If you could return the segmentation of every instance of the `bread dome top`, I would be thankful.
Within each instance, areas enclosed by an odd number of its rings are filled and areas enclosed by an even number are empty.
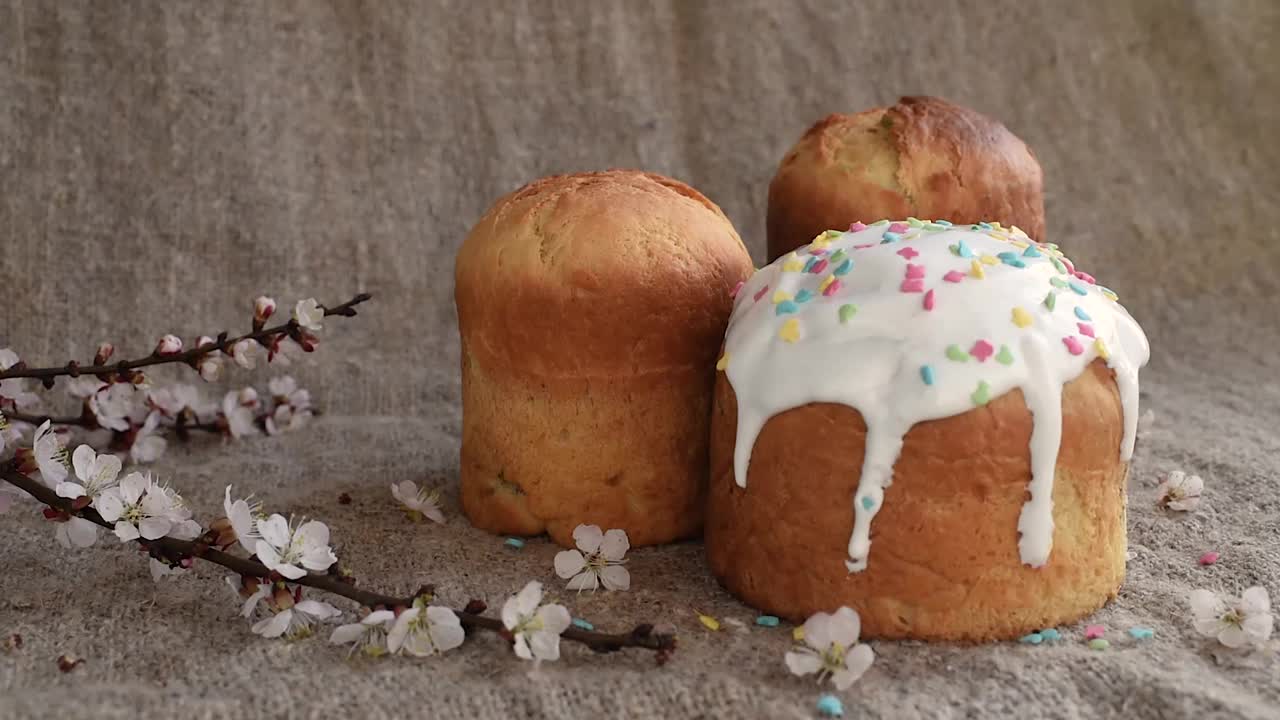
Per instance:
[[[454,277],[460,328],[471,351],[533,374],[570,377],[641,373],[657,367],[712,361],[731,307],[730,290],[753,270],[749,254],[728,219],[715,204],[686,184],[656,174],[625,170],[544,177],[498,200],[467,236],[457,257]]]
[[[1051,488],[1061,436],[1061,392],[1064,384],[1080,375],[1091,361],[1100,357],[1114,371],[1125,415],[1122,458],[1130,456],[1136,434],[1139,368],[1147,362],[1149,350],[1145,335],[1112,292],[1075,267],[1056,245],[1037,243],[1020,230],[986,222],[962,227],[913,219],[853,225],[847,232],[829,231],[756,273],[738,293],[719,367],[725,371],[739,405],[734,477],[745,488],[752,445],[770,416],[813,402],[838,402],[859,410],[868,425],[867,447],[856,499],[854,533],[849,546],[849,570],[864,569],[870,546],[869,525],[880,506],[906,432],[916,423],[963,413],[1019,387],[1033,416],[1030,498],[1019,522],[1021,560],[1034,567],[1046,563],[1052,542]]]

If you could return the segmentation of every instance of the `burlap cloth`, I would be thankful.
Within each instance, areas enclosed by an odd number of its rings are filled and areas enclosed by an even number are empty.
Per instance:
[[[1111,630],[1111,650],[1087,650],[1076,625],[1054,646],[875,643],[876,665],[844,698],[850,717],[1272,717],[1280,711],[1280,670],[1274,649],[1240,660],[1191,632],[1184,596],[1198,585],[1231,592],[1259,582],[1280,596],[1280,320],[1280,212],[1279,2],[721,2],[469,2],[0,3],[0,341],[36,361],[86,360],[100,338],[138,355],[162,333],[243,327],[254,294],[335,302],[363,289],[378,296],[357,321],[331,321],[320,356],[297,374],[327,413],[309,434],[225,446],[214,440],[172,450],[158,468],[210,519],[227,482],[254,489],[273,507],[326,519],[345,560],[367,584],[398,593],[435,581],[446,600],[500,599],[532,577],[554,584],[553,547],[538,539],[517,553],[465,523],[455,497],[460,411],[451,257],[466,231],[494,198],[541,174],[638,165],[689,181],[720,204],[762,260],[765,187],[783,151],[822,114],[891,102],[902,94],[936,93],[1001,118],[1033,147],[1045,168],[1050,237],[1117,291],[1151,336],[1154,360],[1143,376],[1143,405],[1156,411],[1155,429],[1141,440],[1130,484],[1130,575],[1118,599],[1092,619]],[[818,688],[785,672],[789,628],[707,632],[692,610],[750,621],[755,615],[716,586],[697,543],[632,552],[633,592],[560,597],[603,629],[623,629],[640,620],[675,622],[683,635],[674,662],[658,670],[644,651],[599,657],[574,646],[536,678],[491,635],[437,660],[353,663],[318,639],[292,645],[252,636],[216,567],[153,587],[144,559],[115,542],[72,554],[53,545],[52,529],[28,508],[0,520],[0,634],[21,633],[26,647],[0,658],[0,716],[163,718],[271,716],[436,717],[813,717]],[[393,510],[388,483],[424,477],[447,488],[448,526],[412,526]],[[1175,466],[1203,475],[1209,488],[1202,511],[1173,518],[1153,510],[1155,476]],[[54,668],[62,652],[87,658],[71,675]],[[1138,643],[1124,633],[1134,624],[1154,628],[1154,640]],[[1201,551],[1221,551],[1217,566],[1198,567]]]

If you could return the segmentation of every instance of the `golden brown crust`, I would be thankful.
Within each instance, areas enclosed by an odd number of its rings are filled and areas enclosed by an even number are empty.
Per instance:
[[[866,222],[911,216],[963,223],[994,221],[1019,227],[1036,240],[1045,241],[1041,167],[1028,147],[1000,123],[969,109],[932,97],[904,97],[893,107],[873,109],[853,115],[832,114],[811,127],[786,155],[770,186],[767,219],[769,261],[809,242],[822,230],[847,228],[854,221]]]
[[[687,537],[699,530],[706,473],[709,406],[716,354],[732,307],[730,290],[753,271],[751,261],[739,237],[720,209],[688,185],[654,174],[622,170],[543,178],[499,200],[471,231],[457,257],[455,294],[463,352],[463,429],[461,487],[464,511],[476,526],[495,532],[529,535],[547,531],[559,544],[572,545],[572,529],[581,522],[626,530],[635,546]]]
[[[975,641],[1016,638],[1033,631],[1078,620],[1115,596],[1123,579],[1126,553],[1125,496],[1126,464],[1119,459],[1124,417],[1112,370],[1096,360],[1082,375],[1065,386],[1063,394],[1063,436],[1053,491],[1055,529],[1050,559],[1043,568],[1031,568],[1020,563],[1017,526],[1030,478],[1029,442],[1033,421],[1018,389],[959,416],[917,424],[908,434],[881,508],[873,523],[867,570],[849,575],[844,564],[853,523],[853,501],[860,474],[866,427],[859,413],[843,404],[811,404],[779,414],[768,421],[752,451],[746,489],[737,487],[733,477],[736,395],[722,373],[717,382],[712,425],[712,471],[705,533],[708,558],[713,572],[731,591],[758,609],[800,622],[815,612],[849,606],[859,611],[867,637]]]

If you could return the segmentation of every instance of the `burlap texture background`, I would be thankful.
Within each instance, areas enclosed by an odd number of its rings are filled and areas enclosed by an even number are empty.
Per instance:
[[[112,339],[127,355],[148,351],[158,335],[243,326],[254,294],[335,302],[363,289],[378,296],[357,321],[332,321],[317,363],[297,371],[327,414],[311,434],[225,446],[211,441],[173,450],[158,468],[210,519],[226,482],[254,489],[274,507],[328,520],[343,556],[366,583],[402,593],[430,579],[448,600],[500,599],[531,577],[553,582],[551,545],[535,540],[518,554],[465,524],[455,493],[460,411],[451,257],[466,231],[494,198],[541,174],[616,166],[644,167],[689,181],[721,205],[761,261],[765,187],[785,148],[820,115],[891,102],[902,94],[936,93],[1001,118],[1036,150],[1046,172],[1049,236],[1115,290],[1151,335],[1154,360],[1144,375],[1143,404],[1157,412],[1155,430],[1141,441],[1131,483],[1131,571],[1121,597],[1095,617],[1117,640],[1107,653],[1085,649],[1077,626],[1055,647],[1008,644],[976,648],[876,642],[877,664],[844,699],[852,717],[1275,717],[1280,695],[1275,649],[1243,659],[1220,654],[1190,631],[1184,595],[1198,585],[1232,592],[1259,582],[1280,596],[1280,330],[1280,215],[1275,204],[1280,185],[1280,3],[1258,2],[769,2],[295,2],[0,2],[0,341],[36,362],[89,357],[97,340]],[[143,559],[115,544],[70,554],[52,544],[52,530],[31,511],[0,519],[0,634],[22,633],[27,647],[0,659],[0,716],[19,717],[435,716],[440,717],[811,717],[818,689],[785,673],[789,629],[708,633],[692,611],[752,619],[708,577],[698,543],[633,552],[631,594],[565,597],[574,612],[612,630],[643,620],[676,622],[683,644],[673,663],[658,671],[643,652],[601,658],[575,648],[535,678],[492,637],[482,637],[444,659],[353,664],[317,640],[292,646],[251,636],[216,568],[152,588]],[[393,511],[387,483],[425,477],[447,488],[447,527],[411,526]],[[1152,510],[1154,477],[1176,466],[1204,475],[1210,489],[1203,511],[1172,519]],[[72,674],[57,673],[53,659],[68,651],[88,660]],[[1135,644],[1122,633],[1137,623],[1156,629],[1155,640]],[[1208,548],[1223,552],[1219,565],[1200,569],[1195,559]]]

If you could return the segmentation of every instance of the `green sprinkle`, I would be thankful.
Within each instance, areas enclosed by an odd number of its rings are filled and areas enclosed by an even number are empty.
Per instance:
[[[949,227],[953,225],[950,221],[943,219],[937,219],[933,221],[935,225],[936,224],[941,225],[945,227]]]
[[[887,225],[891,222],[887,219],[881,219],[871,224],[871,226],[882,226]]]
[[[1059,259],[1055,257],[1051,257],[1050,259],[1056,270],[1061,274],[1066,274],[1067,270],[1065,266]]]
[[[1068,285],[1067,281],[1061,279],[1061,278],[1054,277],[1050,279],[1050,284],[1057,288],[1062,289],[1066,289]]]
[[[907,220],[908,225],[913,228],[920,228],[924,226],[924,223],[920,220],[914,217],[908,217]]]
[[[1099,651],[1108,649],[1110,645],[1109,641],[1103,638],[1095,638],[1090,640],[1088,644],[1091,649]]]
[[[958,362],[967,362],[969,358],[969,354],[958,346],[953,344],[948,346],[946,349],[945,354],[948,359]]]
[[[990,400],[990,385],[985,381],[980,381],[975,392],[971,395],[971,399],[976,406],[981,406],[987,404]]]
[[[1056,295],[1054,292],[1050,291],[1046,296],[1044,300],[1044,304],[1050,311],[1054,310],[1056,303]]]
[[[1008,347],[1003,344],[995,358],[998,362],[1006,366],[1012,364],[1014,357]]]
[[[825,231],[826,237],[831,238],[837,238],[843,234],[840,230],[830,229]]]
[[[1048,248],[1056,250],[1060,247],[1056,244],[1052,243],[1044,243],[1044,246]]]
[[[839,319],[842,324],[845,323],[856,314],[857,310],[856,306],[852,304],[844,304],[839,307],[838,312]]]
[[[805,264],[802,271],[808,273],[814,265],[818,262],[818,258],[815,256],[811,256]]]
[[[1073,280],[1068,283],[1068,287],[1075,293],[1078,295],[1083,296],[1087,294],[1087,290],[1082,284],[1078,282]]]
[[[1152,629],[1144,627],[1134,627],[1129,629],[1129,633],[1134,639],[1142,640],[1151,639],[1155,634]]]
[[[830,255],[829,261],[831,265],[838,265],[846,258],[846,254],[844,250],[838,250]]]
[[[924,229],[928,231],[939,231],[947,229],[949,224],[945,225],[939,222],[932,222],[924,224]]]
[[[588,621],[580,618],[575,618],[571,621],[574,626],[587,631],[594,631],[594,625]]]

